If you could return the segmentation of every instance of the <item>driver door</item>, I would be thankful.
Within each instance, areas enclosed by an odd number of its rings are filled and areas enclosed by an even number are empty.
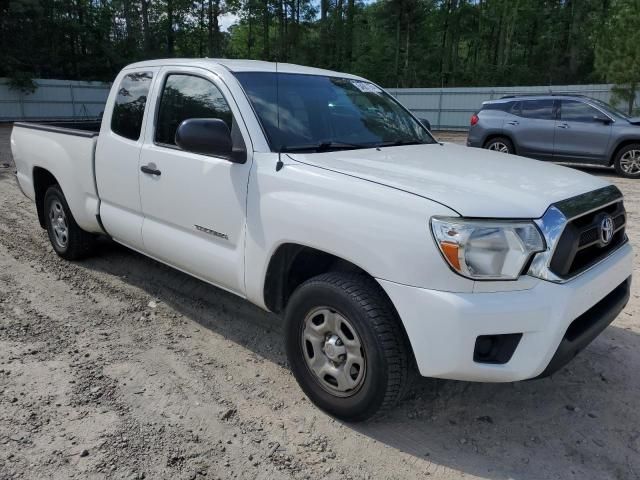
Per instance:
[[[554,160],[583,163],[591,163],[608,164],[608,156],[607,156],[612,127],[612,121],[598,110],[588,104],[575,100],[561,100],[560,105],[559,118],[556,125],[554,152]]]
[[[185,272],[240,295],[244,295],[244,248],[247,186],[252,159],[251,148],[247,148],[247,160],[244,164],[234,163],[225,158],[193,153],[182,150],[175,143],[175,132],[182,121],[191,118],[219,118],[226,122],[232,132],[233,141],[249,145],[249,137],[244,125],[237,122],[240,117],[234,102],[229,102],[231,94],[221,80],[210,72],[196,68],[171,67],[162,70],[158,81],[153,126],[147,129],[148,134],[141,153],[139,174],[141,203],[144,216],[142,236],[145,251],[152,256]]]

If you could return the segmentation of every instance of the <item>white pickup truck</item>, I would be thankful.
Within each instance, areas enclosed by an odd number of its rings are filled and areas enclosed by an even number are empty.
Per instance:
[[[625,231],[626,216],[620,191],[602,179],[574,170],[513,156],[437,142],[421,122],[377,85],[357,76],[298,66],[254,61],[169,59],[128,65],[115,79],[100,125],[88,123],[69,125],[15,123],[11,140],[20,189],[35,202],[41,226],[46,228],[55,252],[72,261],[90,253],[99,234],[244,298],[266,310],[285,314],[285,347],[291,368],[302,389],[319,407],[344,420],[363,420],[393,405],[401,397],[414,366],[424,376],[484,382],[508,382],[552,374],[572,358],[614,320],[629,298],[633,256]]]

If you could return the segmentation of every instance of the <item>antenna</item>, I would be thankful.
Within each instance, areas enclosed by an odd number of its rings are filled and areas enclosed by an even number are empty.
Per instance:
[[[276,81],[276,112],[277,128],[279,140],[281,140],[282,136],[280,130],[280,118],[279,111],[280,107],[279,102],[279,81],[278,64],[277,59],[275,63]],[[278,150],[278,160],[276,164],[276,172],[280,171],[284,165],[281,158],[282,152],[282,145],[279,141]]]

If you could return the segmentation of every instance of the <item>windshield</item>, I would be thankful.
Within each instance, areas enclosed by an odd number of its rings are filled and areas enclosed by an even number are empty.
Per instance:
[[[435,143],[429,132],[394,99],[372,83],[352,79],[324,76],[262,72],[241,72],[235,74],[248,96],[267,136],[273,151],[320,151],[429,143]]]
[[[596,105],[603,109],[608,113],[613,116],[619,119],[629,119],[630,117],[621,111],[607,103],[598,99],[590,98],[589,100],[593,102]]]

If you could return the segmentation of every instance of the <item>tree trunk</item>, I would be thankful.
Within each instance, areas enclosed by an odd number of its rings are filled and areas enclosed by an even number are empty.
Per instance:
[[[445,82],[445,70],[446,66],[445,61],[445,53],[446,49],[448,32],[449,24],[449,18],[451,7],[451,0],[446,0],[445,5],[445,19],[442,32],[440,54],[440,66],[441,86],[444,86]]]
[[[410,47],[410,21],[407,17],[406,38],[405,61],[403,79],[403,87],[409,87],[410,82],[409,77],[410,76],[409,69]]]
[[[354,37],[353,33],[354,29],[355,5],[355,0],[348,0],[347,9],[346,31],[345,40],[345,49],[344,53],[345,59],[345,69],[350,71],[353,61],[353,47]]]
[[[167,53],[170,58],[174,55],[174,38],[173,23],[174,19],[173,0],[167,0]]]
[[[143,30],[143,40],[144,46],[143,46],[145,54],[148,55],[151,51],[151,43],[149,21],[149,15],[148,11],[149,5],[150,0],[141,0],[141,7]]]
[[[270,21],[269,2],[268,0],[263,0],[263,60],[270,60],[269,31]]]
[[[285,13],[284,0],[278,0],[277,8],[278,16],[278,44],[277,61],[286,61],[285,44],[286,17]]]
[[[400,12],[398,12],[398,16],[396,24],[396,43],[395,62],[395,66],[396,88],[400,87],[399,86],[399,82],[400,78],[399,71],[400,44]]]
[[[248,26],[247,49],[247,54],[248,58],[251,58],[251,52],[253,41],[253,25],[252,0],[247,0],[248,20]]]
[[[327,67],[328,65],[328,57],[327,52],[329,47],[328,30],[328,18],[329,0],[320,0],[320,56],[320,66]]]
[[[200,4],[199,20],[198,35],[198,45],[199,57],[204,57],[204,40],[203,42],[204,32],[205,4],[204,0],[202,0]]]
[[[208,56],[212,58],[218,58],[220,55],[220,29],[219,25],[220,7],[220,0],[208,0]]]

